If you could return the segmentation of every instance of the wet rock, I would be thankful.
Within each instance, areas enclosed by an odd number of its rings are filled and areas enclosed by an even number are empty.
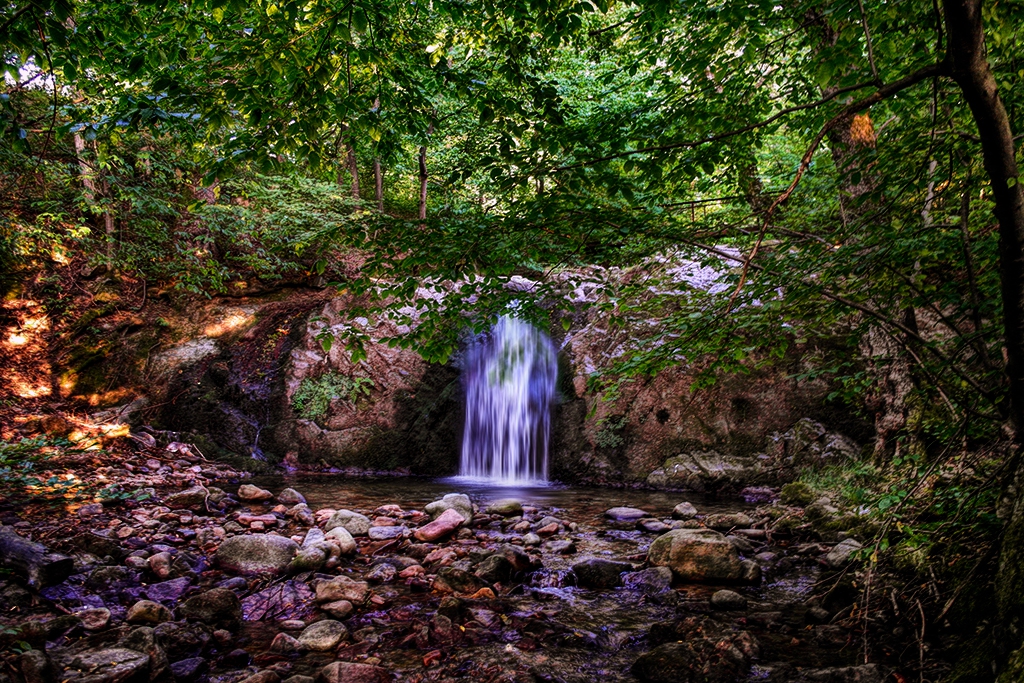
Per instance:
[[[622,585],[621,574],[632,570],[633,568],[630,564],[602,559],[593,558],[574,564],[572,570],[576,580],[576,585],[582,588],[599,589],[612,588]]]
[[[333,543],[339,547],[341,554],[346,555],[352,554],[356,551],[357,545],[351,532],[345,526],[335,526],[328,531],[325,536],[326,541]],[[366,535],[365,531],[362,535]]]
[[[552,540],[543,543],[541,551],[554,554],[573,554],[577,550],[574,542],[570,540]]]
[[[758,656],[759,648],[756,640],[745,631],[714,638],[689,636],[681,638],[682,642],[671,642],[663,644],[640,656],[632,667],[632,671],[639,679],[652,683],[731,683],[746,679],[752,659]]]
[[[653,567],[640,571],[627,573],[622,577],[623,585],[630,588],[641,591],[646,594],[657,594],[671,589],[672,571],[666,567]]]
[[[269,647],[270,652],[282,654],[288,654],[301,652],[305,649],[302,643],[294,637],[284,632],[279,632],[274,637]]]
[[[303,675],[294,675],[282,681],[285,683],[316,683],[316,679],[314,677]]]
[[[172,569],[172,555],[168,552],[160,552],[150,556],[147,560],[147,565],[151,572],[158,578],[162,580],[167,578],[171,575]]]
[[[426,542],[433,542],[450,534],[467,521],[462,513],[458,509],[452,508],[444,510],[431,522],[417,529],[414,533],[415,539]]]
[[[153,635],[158,646],[167,654],[168,658],[175,660],[196,657],[203,653],[213,638],[213,631],[209,626],[199,623],[173,622],[165,622],[153,628]]]
[[[343,623],[333,620],[323,620],[314,623],[304,629],[298,637],[298,641],[306,648],[313,651],[328,651],[333,649],[348,636],[348,629]]]
[[[369,538],[376,541],[387,540],[404,537],[406,533],[406,527],[402,526],[373,526],[368,531]]]
[[[728,535],[726,538],[737,550],[741,554],[747,555],[752,554],[756,547],[748,540],[736,535]]]
[[[474,593],[487,585],[483,580],[467,571],[453,567],[446,567],[439,570],[433,584],[435,589],[443,591],[461,593]]]
[[[208,490],[201,486],[196,486],[185,490],[173,493],[165,497],[164,504],[171,509],[183,509],[197,511],[205,511],[205,506],[208,494]]]
[[[191,584],[191,579],[187,577],[182,577],[166,581],[149,585],[144,590],[145,597],[151,600],[163,603],[176,603],[188,588]]]
[[[346,509],[342,509],[335,512],[328,520],[325,524],[324,530],[328,532],[338,527],[343,527],[353,536],[366,536],[371,525],[371,521],[366,516]]]
[[[638,521],[636,525],[639,530],[651,533],[663,533],[670,530],[670,526],[660,520],[653,518],[646,518]]]
[[[750,584],[759,584],[762,579],[762,571],[760,565],[752,560],[741,560],[741,581]]]
[[[313,526],[315,523],[315,518],[311,509],[305,503],[299,503],[288,509],[285,513],[286,517],[306,526]]]
[[[636,508],[628,507],[614,507],[605,511],[605,516],[613,521],[622,522],[634,522],[646,517],[650,517],[650,513]]]
[[[322,542],[325,540],[325,533],[317,527],[313,527],[308,530],[301,545],[302,548],[310,547]]]
[[[852,555],[864,546],[854,539],[845,539],[836,545],[825,557],[825,561],[828,566],[834,569],[838,569],[846,565],[850,560]]]
[[[805,506],[811,503],[816,499],[816,495],[814,491],[808,484],[801,482],[791,482],[784,485],[780,492],[780,502],[786,505]]]
[[[543,542],[540,536],[534,533],[530,532],[522,536],[522,541],[524,545],[531,546],[539,545]]]
[[[159,603],[149,600],[142,600],[137,602],[129,609],[125,619],[126,622],[132,624],[145,624],[154,625],[169,621],[173,618],[170,609]]]
[[[280,683],[281,681],[279,674],[272,670],[267,669],[260,671],[253,675],[245,678],[237,683]],[[248,661],[248,654],[243,650],[242,652],[245,656],[246,661]]]
[[[515,499],[503,499],[491,502],[484,511],[488,514],[499,515],[505,517],[510,517],[522,515],[523,509],[521,502]]]
[[[472,504],[468,496],[464,494],[452,493],[445,495],[442,499],[430,503],[425,506],[424,511],[432,517],[436,519],[448,510],[456,510],[467,524],[472,520],[473,514]]]
[[[111,648],[82,653],[72,660],[69,669],[81,673],[73,679],[78,683],[123,683],[147,680],[149,673],[150,657],[140,652],[125,648]],[[69,677],[65,671],[65,678]]]
[[[339,600],[326,603],[319,606],[321,610],[330,615],[336,619],[343,619],[348,616],[353,612],[354,608],[353,604],[347,600]]]
[[[298,551],[299,546],[289,538],[267,534],[230,537],[221,544],[214,557],[214,562],[219,568],[232,573],[251,575],[256,574],[277,574],[285,570]]]
[[[388,583],[394,580],[398,571],[393,565],[385,563],[381,563],[372,568],[366,575],[366,580],[372,583]]]
[[[177,661],[170,664],[170,671],[175,680],[184,683],[195,683],[200,678],[205,675],[209,668],[209,666],[205,659],[198,657],[194,657]]]
[[[498,554],[494,554],[486,558],[479,564],[474,572],[475,576],[488,583],[495,583],[506,582],[510,580],[514,572],[514,568],[511,562],[502,555]]]
[[[858,666],[803,670],[796,683],[881,683],[885,679],[882,669],[876,664],[868,664]]]
[[[107,626],[110,620],[111,614],[109,609],[105,608],[94,608],[77,612],[76,615],[82,622],[83,628],[89,631],[101,630]]]
[[[146,626],[141,626],[133,629],[117,642],[117,647],[130,649],[145,655],[149,658],[148,672],[151,680],[159,679],[166,671],[168,666],[168,659],[164,650],[157,641],[155,628]]]
[[[116,590],[131,581],[131,573],[126,567],[120,566],[105,566],[96,569],[91,572],[86,582],[87,586],[98,589],[111,591]]]
[[[307,504],[307,501],[304,496],[293,488],[286,488],[278,494],[277,499],[278,502],[284,505],[293,506],[300,504]]]
[[[753,521],[749,516],[743,513],[738,512],[736,513],[722,513],[707,515],[704,519],[705,526],[717,530],[724,530],[749,528]]]
[[[238,498],[243,501],[248,502],[260,502],[272,500],[274,497],[270,491],[250,484],[242,484],[238,490]]]
[[[314,572],[320,570],[326,563],[328,556],[327,552],[323,548],[314,546],[312,547],[302,547],[287,567],[287,573],[292,574],[296,574],[306,572]]]
[[[318,683],[386,683],[391,679],[386,669],[369,664],[349,662],[335,662],[323,668],[317,677]]]
[[[642,680],[652,683],[696,683],[700,680],[694,670],[698,668],[695,654],[686,643],[666,643],[655,648],[639,657],[631,668],[632,673]]]
[[[672,514],[672,518],[680,520],[691,519],[696,516],[698,512],[695,506],[688,502],[683,502],[674,507]]]
[[[242,618],[241,604],[236,594],[230,590],[221,588],[215,588],[192,597],[183,602],[178,608],[178,613],[181,618],[204,623],[217,627],[223,626],[230,628],[238,625]]]
[[[346,576],[339,576],[332,579],[319,581],[315,587],[315,598],[317,603],[326,603],[344,600],[354,604],[362,604],[366,599],[370,591],[368,583],[354,580]]]
[[[721,533],[708,529],[676,529],[661,536],[652,543],[648,553],[648,561],[652,566],[668,566],[677,578],[688,581],[737,581],[743,578],[743,569],[737,551]]]
[[[535,533],[540,536],[547,536],[552,535],[558,532],[560,528],[557,523],[552,522],[544,526],[537,528]]]
[[[747,609],[747,599],[738,593],[730,590],[719,590],[714,593],[710,599],[711,606],[716,609],[728,611],[741,611]]]

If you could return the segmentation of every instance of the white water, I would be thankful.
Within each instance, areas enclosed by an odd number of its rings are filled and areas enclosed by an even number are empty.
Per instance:
[[[466,351],[463,364],[463,382],[466,400],[466,418],[462,446],[460,476],[511,484],[538,483],[547,481],[550,420],[557,375],[557,364],[554,348],[547,336],[525,322],[503,315],[488,334],[474,340]]]

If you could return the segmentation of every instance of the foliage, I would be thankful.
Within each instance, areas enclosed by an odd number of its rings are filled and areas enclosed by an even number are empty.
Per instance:
[[[303,379],[292,398],[294,408],[302,418],[316,421],[326,416],[333,401],[342,400],[354,406],[361,399],[369,397],[375,384],[371,378],[364,376],[348,376],[333,372],[328,372],[315,379],[308,377]]]
[[[627,422],[626,416],[621,415],[619,416],[609,416],[600,420],[595,438],[595,443],[598,447],[609,448],[615,448],[623,445],[624,441],[623,432]]]

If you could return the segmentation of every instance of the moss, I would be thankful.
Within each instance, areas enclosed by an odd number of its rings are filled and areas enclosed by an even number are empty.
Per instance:
[[[785,504],[790,505],[807,505],[813,502],[816,498],[816,494],[809,484],[802,482],[792,482],[783,486],[781,490],[780,501]]]
[[[1006,667],[997,679],[997,683],[1018,683],[1024,680],[1024,647],[1023,647],[1011,653]]]

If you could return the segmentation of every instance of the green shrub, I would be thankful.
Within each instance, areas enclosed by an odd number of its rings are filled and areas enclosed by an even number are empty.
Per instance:
[[[293,396],[292,403],[297,413],[305,419],[316,421],[326,416],[333,400],[342,400],[354,406],[360,398],[368,398],[375,384],[371,378],[363,376],[346,376],[338,373],[328,372],[318,378],[304,378]]]

